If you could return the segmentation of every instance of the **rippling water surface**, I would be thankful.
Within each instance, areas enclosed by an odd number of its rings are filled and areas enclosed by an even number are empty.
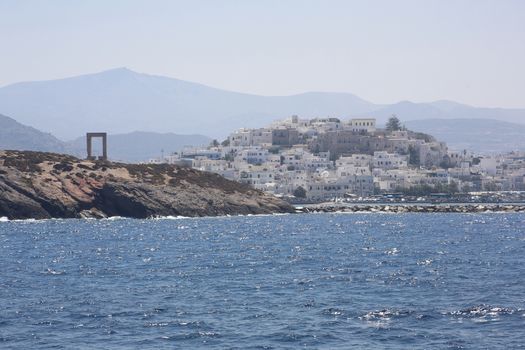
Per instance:
[[[525,214],[311,214],[305,215],[145,220],[55,220],[35,222],[0,222],[0,348],[80,348],[84,349],[173,348],[193,349],[198,348],[274,349],[301,348],[343,349],[352,348],[383,349],[525,349]]]

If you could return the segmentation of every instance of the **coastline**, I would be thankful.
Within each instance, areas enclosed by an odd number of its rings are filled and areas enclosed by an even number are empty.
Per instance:
[[[345,213],[368,214],[383,214],[388,213],[393,214],[416,213],[422,214],[443,213],[471,214],[482,213],[492,213],[496,214],[515,213],[525,213],[525,203],[518,203],[506,204],[498,203],[473,203],[469,204],[447,203],[438,204],[430,203],[408,204],[389,204],[385,203],[367,204],[348,204],[318,203],[320,204],[301,206],[295,206],[295,212],[254,214],[234,214],[198,216],[152,216],[143,218],[119,216],[101,217],[86,217],[70,218],[66,217],[48,218],[38,218],[10,219],[4,216],[0,218],[0,223],[9,222],[35,222],[61,220],[94,220],[99,221],[130,220],[169,220],[202,219],[251,217],[282,216],[300,214],[321,214],[326,213],[341,214]]]
[[[525,202],[522,197],[495,192],[489,196],[466,197],[469,201],[459,197],[445,201],[423,201],[419,202],[383,200],[376,202],[330,202],[310,204],[291,204],[281,199],[254,189],[250,186],[227,180],[215,174],[169,165],[142,165],[81,160],[67,155],[38,152],[0,151],[0,221],[20,219],[83,218],[96,218],[100,219],[116,217],[145,219],[149,218],[233,216],[255,214],[304,213],[364,212],[371,213],[479,213],[485,212],[525,213]]]
[[[40,152],[18,151],[0,151],[0,217],[11,219],[92,218],[124,217],[141,218],[175,216],[189,216],[193,217],[250,214],[290,213],[295,211],[294,207],[282,200],[237,182],[230,181],[216,174],[165,164],[131,164],[102,161],[83,160],[66,155]]]
[[[296,206],[296,212],[301,213],[332,213],[336,212],[373,213],[468,213],[484,213],[488,212],[513,213],[525,213],[525,203],[487,203],[482,203],[369,203],[365,204],[345,203],[326,203],[312,204],[301,206]]]

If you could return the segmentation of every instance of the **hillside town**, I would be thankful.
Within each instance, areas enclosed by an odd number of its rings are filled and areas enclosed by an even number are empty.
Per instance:
[[[525,152],[494,156],[480,156],[467,151],[453,151],[430,135],[407,130],[396,116],[392,116],[384,128],[376,127],[376,119],[368,118],[343,120],[336,118],[301,119],[297,115],[262,128],[240,129],[233,132],[221,143],[214,141],[206,148],[187,148],[180,152],[148,161],[152,163],[171,163],[219,174],[226,178],[250,185],[255,188],[278,196],[307,201],[323,201],[341,198],[361,198],[376,194],[399,193],[416,196],[434,193],[445,194],[478,191],[525,191]]]

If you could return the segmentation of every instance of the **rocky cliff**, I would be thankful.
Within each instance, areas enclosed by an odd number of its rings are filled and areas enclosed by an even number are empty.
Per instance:
[[[51,153],[20,151],[0,151],[0,217],[4,216],[10,219],[43,218],[71,218],[119,216],[141,218],[156,216],[211,216],[233,214],[259,214],[293,212],[293,207],[279,199],[241,184],[227,180],[217,175],[169,165],[129,164],[81,160],[71,156]]]

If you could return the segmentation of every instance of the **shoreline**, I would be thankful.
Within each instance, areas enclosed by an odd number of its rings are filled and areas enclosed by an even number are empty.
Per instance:
[[[137,218],[144,218],[164,216],[190,216],[194,217],[227,215],[252,214],[291,213],[296,210],[289,203],[244,184],[228,180],[216,174],[165,164],[131,164],[102,161],[83,160],[67,155],[41,152],[19,151],[0,151],[0,216],[13,219],[88,218],[103,218],[119,216]]]
[[[345,203],[322,203],[302,206],[296,206],[296,212],[301,213],[333,213],[337,212],[374,213],[467,213],[484,213],[488,212],[511,213],[525,213],[525,203],[416,203],[369,203],[365,204]]]
[[[15,222],[34,222],[51,221],[74,220],[99,221],[132,220],[144,220],[148,221],[163,220],[203,219],[226,218],[249,217],[282,216],[299,214],[348,213],[377,214],[391,213],[392,214],[415,213],[425,214],[430,213],[453,213],[462,214],[485,213],[505,214],[506,213],[525,213],[525,203],[502,204],[500,203],[475,203],[469,204],[445,203],[435,204],[431,203],[407,204],[396,203],[392,204],[380,203],[382,204],[346,204],[319,203],[321,204],[301,206],[296,206],[294,213],[249,214],[227,215],[197,216],[155,216],[143,218],[116,216],[101,218],[86,217],[82,218],[67,218],[65,217],[45,218],[10,219],[6,217],[0,217],[0,223]]]

